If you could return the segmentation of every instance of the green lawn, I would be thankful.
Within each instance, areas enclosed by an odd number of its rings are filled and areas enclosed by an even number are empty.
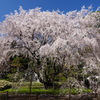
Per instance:
[[[75,94],[84,93],[89,93],[93,91],[89,89],[47,89],[41,88],[37,87],[39,88],[35,87],[33,88],[32,89],[31,93],[34,94],[49,94],[58,95],[58,94],[62,95],[69,94],[69,93],[75,95]],[[2,93],[6,93],[8,91],[10,93],[24,94],[29,94],[30,92],[29,88],[27,87],[23,87],[19,89],[9,89],[2,91],[0,91]]]
[[[89,93],[93,91],[89,89],[73,89],[75,88],[69,89],[45,89],[42,83],[37,82],[33,82],[32,84],[32,88],[31,93],[34,94],[49,94],[58,95],[58,94],[62,95],[69,94],[69,93],[74,95],[76,94],[85,93]],[[11,83],[12,82],[8,82],[4,80],[0,80],[0,86],[2,87],[8,84],[11,84],[12,86],[12,88],[8,89],[7,89],[0,91],[0,93],[6,93],[8,91],[10,93],[25,94],[29,94],[30,93],[29,84],[31,83],[27,82],[22,82],[21,84],[17,82]]]

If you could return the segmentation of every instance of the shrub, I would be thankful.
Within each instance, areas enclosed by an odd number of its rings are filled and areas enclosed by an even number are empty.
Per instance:
[[[12,83],[8,81],[4,80],[0,80],[0,90],[2,91],[8,89],[12,87]]]

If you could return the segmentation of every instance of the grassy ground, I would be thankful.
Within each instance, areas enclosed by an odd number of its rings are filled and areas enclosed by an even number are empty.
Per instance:
[[[75,88],[69,89],[45,89],[43,85],[44,84],[42,84],[38,82],[33,82],[32,84],[32,88],[31,93],[34,94],[48,94],[59,95],[57,94],[63,95],[71,93],[69,94],[75,94],[73,95],[83,93],[89,93],[93,91],[89,89],[73,89]],[[8,91],[10,93],[25,94],[29,94],[30,93],[29,84],[31,83],[27,82],[17,83],[18,82],[13,83],[10,83],[6,81],[0,81],[0,86],[3,86],[5,83],[5,85],[9,83],[10,84],[12,85],[12,88],[11,89],[7,89],[0,91],[0,93],[6,93]]]
[[[62,95],[69,94],[69,93],[74,95],[78,94],[82,93],[81,94],[85,93],[89,93],[93,91],[89,89],[81,89],[83,90],[79,89],[81,90],[77,89],[79,90],[75,89],[69,89],[71,90],[67,89],[62,89],[64,90],[58,89],[60,90],[56,89],[32,89],[31,93],[34,94],[49,94],[58,95],[58,94]],[[30,92],[31,91],[27,88],[23,88],[19,89],[15,89],[17,90],[9,89],[2,91],[0,91],[2,93],[6,93],[8,91],[10,93],[23,94],[29,94]]]

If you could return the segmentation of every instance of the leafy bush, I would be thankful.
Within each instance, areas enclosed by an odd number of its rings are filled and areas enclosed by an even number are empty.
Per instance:
[[[0,90],[2,91],[8,89],[12,87],[12,83],[8,81],[4,80],[0,80]]]
[[[62,92],[63,95],[68,94],[73,94],[74,95],[87,93],[91,93],[93,91],[90,89],[77,89],[74,88],[70,89],[63,89]]]

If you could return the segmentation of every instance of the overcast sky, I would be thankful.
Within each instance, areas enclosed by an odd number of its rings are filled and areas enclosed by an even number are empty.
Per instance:
[[[100,6],[100,0],[0,0],[0,22],[4,20],[5,17],[3,16],[10,13],[10,12],[14,12],[14,10],[18,10],[19,6],[21,6],[25,9],[27,10],[29,9],[33,9],[37,7],[41,7],[43,11],[44,10],[48,10],[50,11],[54,10],[58,10],[66,12],[74,10],[80,10],[82,6],[86,6],[87,7],[91,5],[92,5],[94,10],[98,7]]]

